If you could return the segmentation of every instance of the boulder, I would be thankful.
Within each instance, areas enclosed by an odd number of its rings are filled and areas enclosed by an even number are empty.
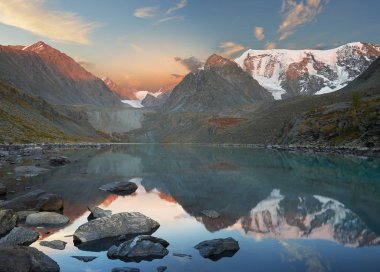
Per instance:
[[[210,218],[215,219],[219,218],[220,216],[220,215],[217,211],[213,210],[204,210],[203,209],[202,214]]]
[[[18,221],[19,222],[23,222],[25,221],[27,216],[34,213],[38,213],[40,211],[17,211],[19,212],[15,212],[17,213]]]
[[[28,166],[20,166],[15,168],[14,171],[16,174],[16,175],[28,177],[33,177],[38,175],[46,171],[48,171],[48,169],[42,168],[35,166],[32,165]]]
[[[29,210],[46,211],[55,211],[59,210],[63,208],[63,199],[57,195],[48,193],[42,190],[36,190],[26,194],[4,202],[0,203],[0,209],[11,209],[15,211],[25,211]]]
[[[7,188],[4,184],[0,183],[0,197],[2,195],[6,195],[7,191]]]
[[[115,245],[110,248],[107,253],[107,256],[112,259],[120,259],[124,261],[134,261],[151,260],[165,257],[169,253],[166,248],[169,244],[168,242],[162,239],[154,237],[147,235],[141,235],[122,243],[118,246]]]
[[[17,221],[17,214],[12,210],[0,210],[0,236],[1,236],[7,233],[13,229],[16,225]]]
[[[90,220],[96,219],[104,217],[109,216],[112,214],[112,211],[108,210],[104,210],[98,207],[94,206],[91,206],[87,208],[91,213],[89,217]]]
[[[98,257],[94,256],[71,256],[71,257],[86,263],[89,262],[90,262],[96,259]]]
[[[117,268],[113,268],[112,271],[113,272],[140,272],[140,269],[136,268],[126,267],[121,267]]]
[[[133,193],[137,190],[138,186],[135,183],[127,181],[118,181],[110,183],[101,186],[99,189],[105,191],[110,192],[116,194],[124,195],[128,195]]]
[[[124,212],[101,218],[90,221],[78,227],[74,234],[74,242],[77,244],[89,242],[98,240],[106,238],[113,238],[118,237],[122,235],[129,235],[133,236],[141,234],[148,234],[152,233],[160,226],[159,223],[148,217],[140,213],[136,212],[132,213]]]
[[[18,272],[28,272],[32,271],[45,272],[59,272],[60,269],[57,263],[49,257],[40,251],[35,248],[30,247],[18,246],[10,246],[8,247],[0,247],[0,271],[3,272],[7,271]]]
[[[59,240],[54,240],[52,241],[41,241],[40,244],[42,246],[52,248],[52,249],[63,250],[65,249],[67,243],[63,241]]]
[[[70,161],[67,157],[61,156],[59,157],[54,157],[49,159],[49,162],[51,166],[62,166],[70,163]]]
[[[229,238],[221,239],[207,240],[202,242],[195,246],[195,249],[198,249],[201,256],[205,258],[208,258],[212,260],[218,260],[223,257],[228,257],[232,256],[240,249],[237,241],[230,237]]]
[[[27,216],[26,220],[26,224],[35,226],[42,225],[47,225],[51,226],[62,225],[66,224],[69,222],[69,218],[64,215],[58,213],[52,212],[41,212],[37,213],[34,213]]]
[[[39,236],[38,232],[28,229],[21,227],[16,227],[10,231],[8,234],[0,239],[0,246],[13,246],[17,245],[28,246],[38,240]]]

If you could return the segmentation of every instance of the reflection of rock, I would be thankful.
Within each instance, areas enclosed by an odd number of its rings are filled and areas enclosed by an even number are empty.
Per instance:
[[[20,167],[16,167],[14,170],[16,174],[22,176],[31,177],[36,176],[42,173],[43,172],[47,171],[48,169],[38,167],[34,166],[18,166]]]
[[[206,216],[210,218],[215,219],[220,217],[220,215],[217,211],[213,210],[203,210],[201,213]]]
[[[36,226],[45,225],[49,226],[64,225],[68,223],[69,222],[69,218],[61,214],[60,214],[53,212],[38,212],[40,213],[35,213],[31,214],[26,217],[26,224]]]
[[[147,235],[140,235],[117,246],[115,245],[110,248],[107,253],[107,256],[112,259],[120,259],[124,261],[137,261],[158,259],[162,258],[168,254],[168,250],[166,248],[169,244],[168,242],[162,239],[154,237]]]
[[[153,232],[160,226],[157,222],[150,218],[138,212],[134,213],[126,213],[120,213],[90,221],[82,225],[75,231],[74,236],[74,241],[77,243],[84,243],[88,242],[102,239],[107,238],[117,237],[123,235],[128,235],[149,234]]]
[[[0,184],[0,197],[2,195],[6,195],[7,191],[7,189],[5,185],[1,183]]]
[[[325,239],[338,242],[345,245],[358,246],[380,244],[380,237],[370,230],[358,216],[349,210],[341,203],[335,200],[319,196],[284,196],[280,194],[279,190],[273,190],[270,196],[256,205],[251,211],[250,216],[242,219],[242,226],[245,231],[272,237],[287,239],[309,238],[310,239]]]
[[[65,249],[67,243],[63,241],[59,240],[54,240],[52,241],[41,241],[40,244],[42,246],[52,248],[52,249],[63,250]]]
[[[140,269],[136,268],[126,267],[122,267],[118,268],[114,268],[113,267],[112,272],[140,272]]]
[[[26,272],[28,271],[51,272],[59,272],[60,269],[57,263],[49,257],[44,254],[36,249],[31,247],[15,246],[9,247],[0,247],[0,271]]]
[[[17,222],[17,214],[12,210],[0,210],[0,236],[4,235],[15,227]]]
[[[204,241],[196,245],[195,248],[199,250],[200,255],[205,258],[209,258],[215,261],[218,260],[223,257],[230,257],[234,255],[239,249],[239,245],[237,241],[236,241],[232,238],[228,237],[230,238],[221,239],[217,239]]]
[[[98,257],[94,256],[71,256],[71,257],[81,261],[86,262],[84,263],[90,262],[96,259]]]
[[[35,231],[20,227],[16,227],[10,232],[5,236],[0,239],[0,246],[14,246],[16,245],[29,246],[39,238],[39,234]]]
[[[112,211],[108,210],[104,210],[98,207],[94,206],[91,206],[87,209],[92,213],[89,215],[89,219],[91,220],[104,217],[109,216],[112,214]]]
[[[99,189],[105,191],[110,192],[116,194],[124,195],[128,195],[133,193],[137,190],[138,186],[135,183],[127,181],[118,181],[114,182],[102,185]]]
[[[19,211],[17,212],[18,222],[24,222],[26,220],[27,216],[34,213],[38,213],[38,211]]]
[[[50,165],[55,166],[60,166],[65,165],[69,163],[70,163],[70,161],[67,157],[61,156],[62,157],[57,157],[51,158],[49,159]]]
[[[0,208],[7,209],[11,209],[15,211],[37,210],[40,211],[55,211],[60,210],[63,206],[63,202],[62,198],[55,194],[51,194],[46,192],[42,190],[37,190],[15,198],[11,200],[0,203]]]

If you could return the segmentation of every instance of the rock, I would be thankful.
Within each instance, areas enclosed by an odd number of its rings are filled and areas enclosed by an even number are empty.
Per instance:
[[[62,166],[70,163],[70,161],[67,157],[61,156],[60,157],[56,157],[52,158],[49,159],[50,165],[55,166]]]
[[[160,226],[159,223],[148,217],[140,213],[136,212],[132,213],[124,212],[101,218],[90,221],[78,227],[74,234],[74,242],[77,244],[84,243],[101,239],[108,238],[118,237],[122,235],[129,235],[148,234],[152,233]]]
[[[54,249],[60,250],[64,250],[67,243],[63,241],[59,240],[54,240],[52,241],[41,241],[40,244],[41,246],[48,247]]]
[[[172,255],[176,257],[185,258],[192,259],[192,255],[180,253],[173,253]]]
[[[195,249],[198,249],[201,256],[205,258],[209,258],[213,260],[217,260],[223,257],[228,256],[232,256],[240,249],[237,241],[230,237],[229,238],[221,239],[217,239],[204,241],[195,246]]]
[[[96,259],[98,257],[94,256],[71,256],[71,257],[87,263],[88,262],[90,262]]]
[[[116,181],[118,182],[114,182],[103,185],[99,188],[101,190],[110,192],[116,194],[126,195],[134,193],[137,189],[138,187],[135,183],[127,181]]]
[[[48,193],[42,190],[36,190],[15,198],[11,200],[0,203],[0,209],[11,209],[15,211],[25,211],[29,210],[46,211],[55,211],[59,210],[63,208],[63,199],[57,195]]]
[[[51,225],[49,226],[56,225],[63,225],[68,223],[69,222],[69,218],[64,215],[53,212],[38,212],[40,213],[35,213],[28,215],[25,222],[29,225],[35,225],[33,226],[42,225]]]
[[[17,221],[17,214],[12,210],[0,210],[0,236],[1,236],[7,233],[13,229],[16,225]]]
[[[16,228],[12,229],[10,233],[0,239],[0,246],[13,246],[17,245],[28,246],[38,240],[39,236],[38,232],[24,228],[20,227],[14,227]]]
[[[220,215],[217,211],[213,210],[203,210],[201,213],[206,216],[213,219],[216,219],[220,217]]]
[[[11,246],[7,247],[0,247],[0,271],[25,272],[35,271],[42,272],[59,272],[60,269],[57,263],[49,257],[40,251],[36,249],[31,247],[17,246]]]
[[[30,166],[20,166],[15,168],[14,170],[17,175],[28,177],[33,177],[38,175],[42,173],[43,172],[48,171],[48,169],[37,167],[32,165]]]
[[[154,237],[147,235],[140,235],[117,246],[115,245],[110,248],[107,253],[107,256],[112,259],[120,259],[124,261],[132,261],[151,260],[155,259],[162,258],[169,253],[166,247],[170,244],[162,239]]]
[[[25,221],[27,216],[34,213],[38,213],[40,211],[19,211],[17,212],[18,222],[23,222]]]
[[[140,269],[136,268],[126,267],[122,267],[118,268],[114,268],[113,267],[112,272],[140,272]]]
[[[167,270],[167,266],[161,266],[157,267],[157,272],[163,272]]]
[[[0,184],[0,195],[6,195],[7,191],[7,189],[5,185],[1,183]]]
[[[98,207],[94,206],[91,206],[87,208],[91,213],[89,217],[90,221],[91,220],[104,217],[109,216],[112,214],[112,211],[108,210],[104,210]]]

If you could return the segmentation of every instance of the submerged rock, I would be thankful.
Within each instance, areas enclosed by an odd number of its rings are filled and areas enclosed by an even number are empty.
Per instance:
[[[134,261],[151,260],[155,259],[162,258],[169,253],[166,248],[169,244],[168,242],[162,239],[154,237],[147,235],[140,235],[117,246],[115,245],[110,248],[107,253],[107,257],[114,259],[116,258],[125,261]]]
[[[8,234],[0,239],[0,246],[13,246],[17,245],[28,246],[38,240],[39,236],[38,232],[28,229],[20,227],[16,227],[10,231]]]
[[[204,210],[203,209],[202,214],[210,218],[215,219],[219,218],[220,216],[220,215],[217,211],[213,210]]]
[[[49,159],[50,165],[55,166],[60,166],[65,165],[70,163],[70,161],[67,157],[61,156],[59,157],[54,157]]]
[[[91,213],[89,217],[90,220],[96,219],[104,217],[109,216],[112,214],[112,211],[108,210],[104,210],[98,207],[94,206],[91,206],[87,208]]]
[[[113,267],[112,272],[140,272],[140,269],[136,268],[126,267],[122,267],[118,268],[114,268]]]
[[[202,242],[195,246],[195,248],[199,250],[200,255],[205,258],[209,258],[212,260],[217,260],[223,257],[228,257],[232,256],[240,249],[237,241],[230,237],[229,238],[221,239],[207,240]]]
[[[38,212],[40,213],[35,213],[28,215],[25,222],[29,225],[63,225],[68,223],[69,222],[69,218],[61,214],[60,214],[53,212]]]
[[[135,183],[127,181],[117,181],[115,182],[109,183],[101,186],[99,189],[105,191],[110,192],[116,194],[126,195],[134,193],[137,189],[138,187]]]
[[[172,255],[176,257],[183,258],[192,259],[192,255],[181,253],[173,253]]]
[[[78,227],[74,234],[74,242],[77,244],[108,238],[118,237],[122,235],[129,235],[148,234],[152,233],[160,226],[159,223],[148,217],[140,213],[136,212],[132,213],[124,212],[101,218],[90,221]]]
[[[87,263],[88,262],[90,262],[96,259],[98,257],[94,256],[71,256],[71,257],[76,259]]]
[[[11,200],[0,203],[0,209],[11,209],[15,211],[25,211],[29,210],[46,211],[55,211],[59,210],[63,208],[63,199],[55,194],[48,193],[42,190],[36,190],[21,196],[15,198]]]
[[[0,197],[2,195],[6,195],[7,191],[7,188],[4,184],[0,183]]]
[[[52,248],[52,249],[63,250],[65,249],[67,243],[63,241],[59,240],[54,240],[52,241],[41,241],[40,244],[42,246]]]
[[[57,263],[49,257],[40,251],[36,249],[31,247],[17,246],[11,246],[7,247],[0,247],[0,271],[25,272],[35,271],[42,272],[59,272],[60,269]]]
[[[1,236],[7,233],[13,229],[16,225],[17,221],[17,214],[12,210],[0,210],[0,236]]]
[[[38,175],[46,171],[48,171],[48,169],[42,168],[35,166],[31,165],[29,166],[20,166],[15,168],[14,170],[17,175],[28,177],[33,177]]]

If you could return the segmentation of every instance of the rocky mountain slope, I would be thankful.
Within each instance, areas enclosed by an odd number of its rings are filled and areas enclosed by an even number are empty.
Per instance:
[[[0,80],[9,83],[15,87],[35,96],[40,97],[53,104],[68,105],[90,105],[112,107],[122,105],[118,97],[111,92],[101,79],[96,77],[87,71],[70,57],[63,53],[42,42],[38,42],[30,46],[25,47],[19,46],[0,46]]]
[[[135,100],[137,99],[136,94],[137,90],[129,86],[120,86],[107,77],[106,77],[102,79],[109,89],[116,95],[121,99],[126,100]]]
[[[258,84],[259,83],[246,73],[234,62],[214,54],[208,58],[203,70],[188,74],[174,89],[163,107],[165,111],[178,112],[215,112],[222,111],[228,108],[234,107],[238,107],[245,104],[272,99],[270,93]]]
[[[335,91],[340,89],[345,86],[368,68],[371,63],[380,55],[380,45],[356,42],[358,43],[349,43],[333,49],[327,50],[286,50],[282,49],[260,50],[248,50],[235,60],[243,69],[251,74],[263,87],[268,89],[276,99],[278,99],[300,95],[321,94]]]

